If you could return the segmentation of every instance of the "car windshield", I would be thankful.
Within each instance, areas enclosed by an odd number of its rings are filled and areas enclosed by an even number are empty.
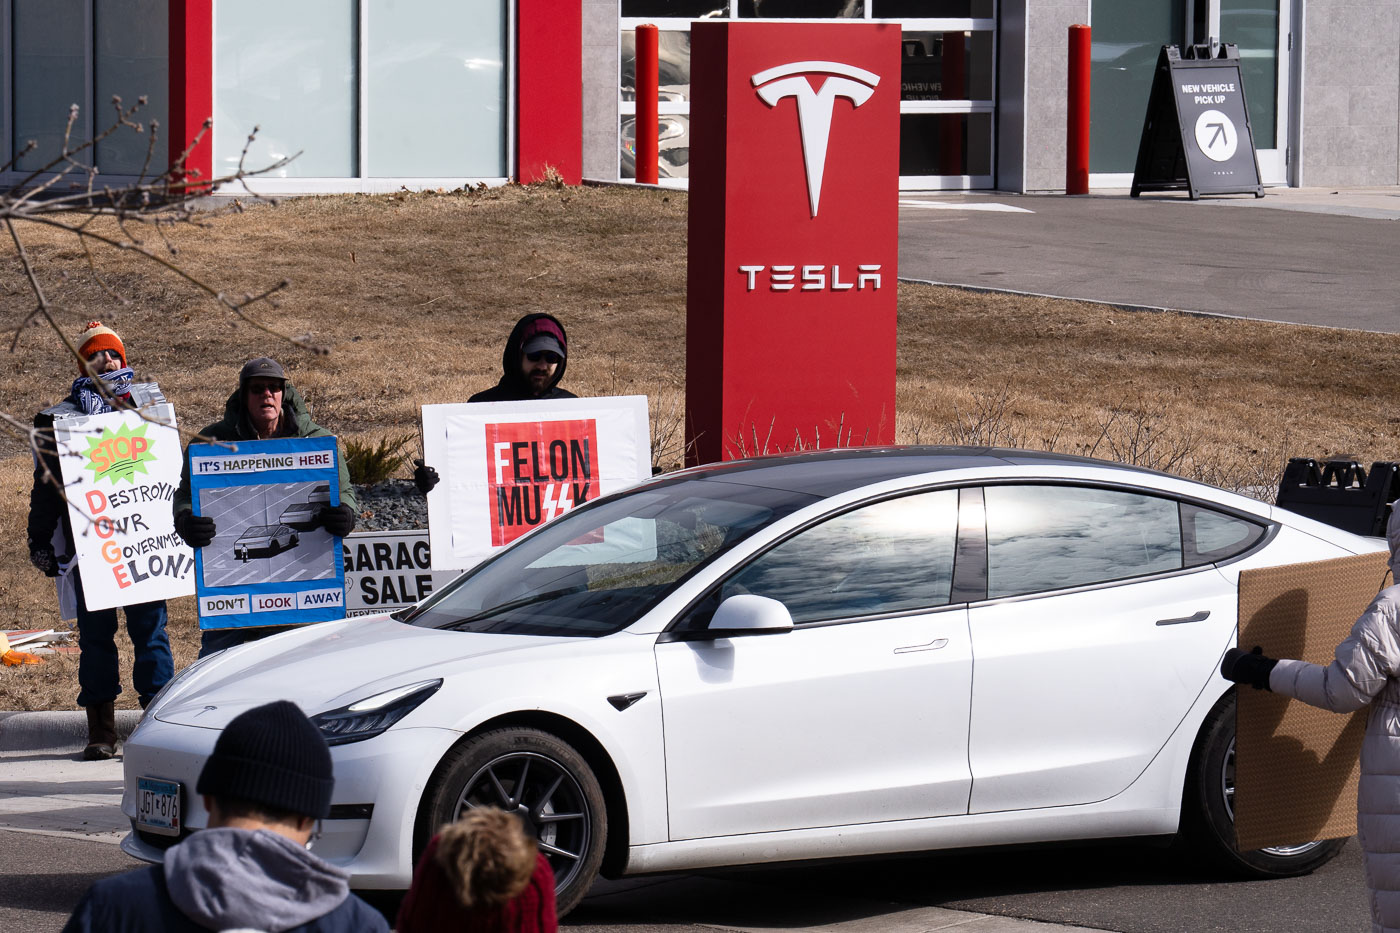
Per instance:
[[[249,537],[263,537],[268,536],[276,532],[278,526],[253,526],[244,531],[240,537],[246,538]]]
[[[654,483],[571,511],[454,582],[403,618],[409,624],[438,629],[495,633],[597,637],[626,628],[699,567],[769,523],[816,499],[807,494],[698,479]]]

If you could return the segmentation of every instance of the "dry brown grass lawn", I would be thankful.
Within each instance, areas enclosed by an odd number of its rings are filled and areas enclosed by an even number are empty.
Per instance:
[[[122,333],[138,372],[159,381],[187,426],[199,427],[219,417],[242,361],[265,352],[281,359],[310,401],[317,420],[341,435],[375,439],[413,429],[423,403],[461,400],[499,377],[501,342],[522,313],[544,309],[562,316],[572,337],[567,386],[582,395],[646,393],[661,431],[678,420],[684,388],[685,195],[621,188],[508,187],[468,193],[306,198],[260,207],[176,235],[182,263],[230,292],[256,292],[285,277],[292,287],[258,318],[283,333],[308,337],[331,350],[322,357],[288,347],[219,311],[188,285],[124,253],[98,257],[109,284],[132,303],[119,309],[87,275],[80,250],[51,234],[30,232],[32,253],[72,335],[89,319],[102,318]],[[1400,364],[1398,337],[1166,314],[1130,313],[1087,304],[902,285],[899,292],[898,439],[902,442],[993,441],[1135,459],[1231,486],[1271,485],[1288,455],[1352,454],[1364,460],[1396,458],[1399,415],[1390,398]],[[9,531],[0,542],[0,597],[8,628],[56,626],[51,584],[28,566],[24,531],[31,478],[29,453],[13,438],[0,442],[0,520]],[[0,410],[26,418],[65,394],[74,369],[51,334],[31,327],[0,369]],[[0,709],[68,708],[76,693],[76,661],[60,657],[43,666],[0,672]],[[14,257],[6,256],[0,281],[0,320],[12,329],[30,306]],[[177,664],[189,663],[196,641],[192,599],[171,604]],[[672,466],[680,453],[671,447],[657,461]],[[802,361],[779,360],[776,375]]]

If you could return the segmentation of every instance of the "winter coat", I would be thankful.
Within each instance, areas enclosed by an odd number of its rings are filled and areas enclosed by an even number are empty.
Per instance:
[[[440,930],[458,933],[556,933],[557,925],[554,875],[544,854],[537,854],[534,872],[526,888],[512,900],[493,908],[468,908],[463,905],[447,875],[440,866],[436,857],[438,837],[434,836],[418,862],[411,887],[400,907],[395,926],[396,933],[435,933]]]
[[[257,439],[257,433],[249,418],[241,386],[226,401],[224,418],[206,427],[199,432],[205,437],[222,441],[251,441]],[[285,437],[309,437],[332,436],[312,420],[309,407],[289,380],[284,386],[283,399],[283,423],[293,426],[291,433],[279,435]],[[186,450],[180,485],[174,496],[172,505],[175,516],[192,505],[189,456]],[[356,498],[350,480],[343,449],[338,449],[340,502],[358,511]]]
[[[523,316],[516,324],[508,338],[502,356],[503,375],[495,387],[473,394],[467,401],[476,402],[516,401],[540,399],[576,398],[575,394],[558,387],[567,367],[567,335],[561,322],[550,314],[534,313]],[[545,393],[539,396],[534,395],[522,371],[522,350],[524,343],[524,336],[531,323],[540,319],[547,319],[558,326],[560,333],[565,334],[566,357],[561,360]]]
[[[97,881],[83,897],[64,928],[64,933],[141,933],[157,930],[176,933],[210,930],[253,929],[279,933],[389,933],[384,917],[348,891],[348,874],[282,836],[267,831],[224,828],[200,831],[166,852],[166,863]]]
[[[31,491],[28,521],[28,541],[31,549],[50,545],[59,557],[71,557],[75,551],[67,507],[62,496],[52,482],[44,478],[46,469],[56,477],[61,477],[56,445],[51,431],[56,418],[81,413],[81,409],[70,397],[61,402],[38,413],[33,420],[34,427],[41,432],[37,437],[33,485]]]
[[[1374,931],[1400,931],[1400,585],[1383,590],[1354,624],[1350,634],[1335,650],[1335,660],[1327,667],[1298,660],[1279,660],[1270,676],[1270,690],[1324,709],[1346,714],[1371,704],[1360,756],[1361,770],[1357,804],[1358,838],[1363,849]]]

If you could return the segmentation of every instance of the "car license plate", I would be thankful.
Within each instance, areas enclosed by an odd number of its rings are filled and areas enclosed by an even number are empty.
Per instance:
[[[138,779],[137,828],[163,835],[179,835],[181,831],[181,791],[179,783],[150,777],[142,777]]]

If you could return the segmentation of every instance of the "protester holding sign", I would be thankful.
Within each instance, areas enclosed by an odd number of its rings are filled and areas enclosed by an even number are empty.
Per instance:
[[[199,434],[210,440],[234,442],[266,439],[332,436],[312,420],[309,407],[276,361],[262,356],[247,362],[240,371],[239,386],[226,402],[224,418],[202,429]],[[207,547],[213,540],[217,531],[213,517],[193,515],[188,451],[180,484],[173,501],[176,531],[193,548]],[[355,526],[357,506],[342,451],[338,454],[340,506],[324,505],[314,516],[315,525],[338,537],[348,535]],[[202,636],[200,656],[273,634],[277,630],[270,626],[205,631]]]
[[[1361,776],[1358,788],[1357,821],[1375,930],[1400,930],[1400,834],[1395,831],[1400,812],[1400,723],[1394,712],[1400,705],[1400,585],[1383,588],[1355,623],[1348,637],[1335,647],[1334,660],[1326,666],[1295,659],[1277,659],[1266,656],[1259,645],[1248,652],[1236,646],[1225,653],[1220,672],[1227,680],[1284,695],[1322,709],[1346,714],[1372,705],[1360,753]],[[1386,528],[1392,574],[1400,574],[1400,503],[1396,503]]]
[[[573,393],[558,387],[567,367],[567,336],[562,323],[554,316],[544,313],[532,313],[524,316],[516,324],[508,338],[502,356],[503,375],[495,387],[471,395],[468,402],[495,402],[546,399],[577,398]],[[418,460],[413,481],[425,496],[439,481],[438,472],[432,467]]]
[[[81,577],[77,570],[75,541],[64,491],[54,431],[55,422],[69,417],[104,414],[117,407],[131,407],[130,392],[134,378],[121,337],[99,322],[90,322],[75,341],[85,365],[79,364],[79,377],[73,382],[67,398],[35,416],[36,440],[34,477],[28,523],[28,540],[31,563],[49,577],[58,578],[61,606],[69,590],[75,608],[80,647],[78,704],[86,709],[89,735],[83,757],[88,760],[111,759],[118,746],[114,702],[122,689],[115,636],[118,624],[116,608],[89,610],[84,599]],[[173,660],[166,630],[167,610],[164,600],[125,605],[127,629],[135,651],[132,679],[143,709],[173,675]]]

